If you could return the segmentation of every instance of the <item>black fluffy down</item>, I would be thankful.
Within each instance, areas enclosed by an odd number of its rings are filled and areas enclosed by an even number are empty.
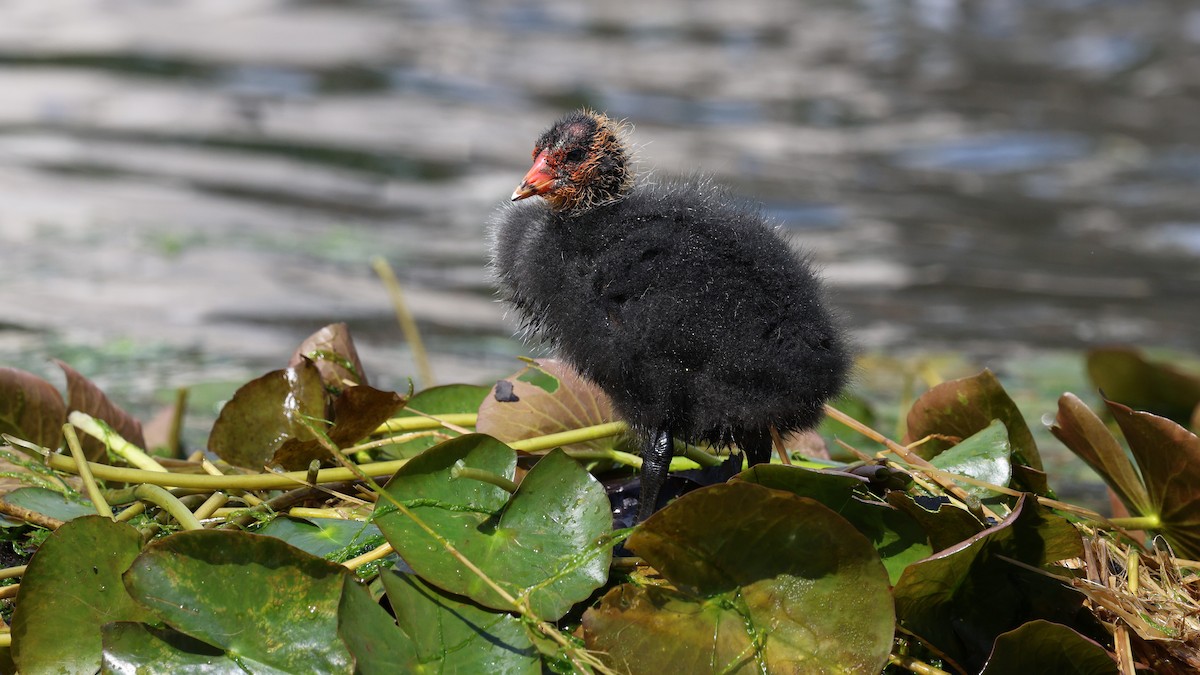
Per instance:
[[[639,185],[622,199],[582,212],[554,212],[538,199],[505,206],[492,221],[493,271],[503,297],[519,310],[527,329],[551,343],[564,359],[610,394],[619,413],[641,432],[669,429],[686,440],[764,448],[771,425],[781,433],[809,428],[821,418],[823,402],[836,394],[846,379],[850,360],[842,337],[822,303],[820,283],[809,266],[754,209],[735,201],[707,180],[693,180],[659,185]]]

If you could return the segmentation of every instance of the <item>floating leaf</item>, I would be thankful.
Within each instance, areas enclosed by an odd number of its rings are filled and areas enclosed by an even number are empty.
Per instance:
[[[320,373],[322,381],[334,391],[340,391],[351,385],[368,385],[367,377],[346,323],[336,323],[325,326],[308,337],[299,345],[289,362],[289,367],[298,366],[306,358],[314,363]]]
[[[12,368],[0,368],[0,433],[9,434],[49,449],[58,449],[62,443],[62,426],[66,420],[66,406],[59,392],[50,383],[30,373]]]
[[[358,657],[358,668],[365,672],[474,672],[483,669],[492,672],[536,674],[542,672],[541,661],[520,620],[506,613],[486,610],[461,597],[449,595],[429,585],[416,576],[392,570],[381,575],[389,603],[396,615],[395,623],[382,609],[376,612],[363,608],[355,611],[374,614],[370,626],[363,626],[358,617],[352,627],[344,618],[343,634]],[[362,605],[362,600],[348,595],[345,600]],[[360,626],[366,631],[346,630]]]
[[[242,532],[201,530],[177,533],[151,543],[130,567],[124,579],[131,595],[162,618],[172,628],[224,651],[232,669],[236,663],[250,670],[323,673],[349,672],[353,662],[344,644],[335,638],[343,585],[355,583],[347,568],[307,554],[276,539]]]
[[[1070,624],[1082,602],[1082,596],[1059,581],[1020,566],[1042,567],[1082,555],[1081,536],[1070,522],[1045,510],[1029,497],[1022,496],[1007,519],[967,540],[906,568],[895,588],[896,610],[901,626],[933,645],[971,672],[977,671],[990,651],[995,637],[1030,620],[1042,618]]]
[[[543,360],[502,381],[510,392],[508,396],[497,396],[497,387],[485,398],[479,407],[478,432],[491,435],[505,442],[510,442],[613,421],[615,417],[610,399],[599,388],[584,379],[564,363],[553,360]],[[571,445],[567,448],[611,447],[612,439]],[[557,381],[557,386],[551,387],[544,381],[548,375]],[[530,373],[538,375],[531,378]]]
[[[1108,407],[1125,437],[1140,469],[1152,511],[1141,515],[1157,515],[1162,524],[1162,533],[1174,547],[1177,555],[1189,558],[1200,557],[1200,438],[1169,419],[1145,412],[1136,412],[1119,403],[1108,401]]]
[[[980,532],[985,527],[973,515],[964,509],[953,505],[947,501],[939,502],[936,509],[931,510],[920,504],[909,494],[898,491],[891,491],[886,495],[888,503],[906,513],[920,524],[928,536],[933,550],[940,551],[965,540]]]
[[[56,491],[39,487],[24,487],[5,494],[2,501],[25,508],[62,521],[67,521],[84,516],[98,514],[90,501],[71,499]]]
[[[1130,512],[1148,516],[1154,512],[1154,507],[1138,473],[1131,462],[1126,452],[1098,416],[1075,395],[1068,393],[1059,398],[1057,416],[1050,430],[1065,445],[1100,475]]]
[[[310,554],[325,558],[336,552],[350,548],[372,546],[382,544],[383,535],[374,524],[351,520],[328,518],[306,519],[282,516],[273,519],[255,532],[260,535],[274,537]]]
[[[1200,375],[1187,373],[1168,364],[1147,361],[1137,350],[1120,346],[1090,350],[1087,355],[1087,368],[1090,378],[1107,399],[1123,404],[1133,409],[1147,411],[1170,419],[1180,424],[1189,424],[1193,414],[1200,402]]]
[[[491,389],[480,385],[454,384],[432,387],[418,392],[407,403],[404,408],[395,413],[395,417],[411,417],[418,416],[413,410],[429,415],[464,413],[476,413]],[[405,458],[414,456],[424,450],[459,434],[449,429],[442,428],[435,431],[419,433],[407,440],[381,448],[381,455],[385,458]]]
[[[148,672],[146,667],[151,666],[159,672],[220,675],[231,672],[237,666],[225,656],[222,650],[197,640],[170,628],[157,628],[134,622],[116,622],[105,624],[102,629],[103,643],[102,673],[131,673]]]
[[[932,458],[930,462],[934,467],[953,474],[965,476],[1006,488],[1012,475],[1011,453],[1008,432],[1003,423],[997,419],[985,428]],[[960,481],[959,486],[968,493],[980,499],[991,497],[998,493],[984,487]]]
[[[260,469],[288,439],[311,440],[315,437],[308,426],[325,417],[325,391],[318,371],[311,361],[302,361],[299,365],[271,372],[240,387],[221,410],[209,437],[209,450],[231,464],[247,468]]]
[[[904,443],[909,444],[928,436],[936,437],[917,447],[916,452],[928,460],[954,443],[943,439],[965,439],[985,429],[995,420],[1001,420],[1007,429],[1012,452],[1014,487],[1044,495],[1049,494],[1040,454],[1033,437],[1020,411],[999,382],[988,369],[976,376],[944,382],[930,389],[915,402],[907,416],[907,432]]]
[[[993,651],[980,675],[1007,675],[1011,673],[1054,673],[1058,675],[1116,675],[1120,672],[1115,661],[1101,645],[1066,626],[1043,620],[1034,620],[997,637]]]
[[[888,571],[891,581],[895,582],[906,566],[930,555],[933,551],[921,526],[909,516],[887,504],[879,502],[861,490],[866,481],[847,473],[814,471],[796,466],[762,464],[751,468],[737,476],[733,480],[741,480],[815,499],[846,519],[874,545]]]
[[[416,457],[399,470],[387,485],[386,491],[399,500],[514,597],[526,593],[536,614],[546,619],[556,619],[606,581],[612,550],[600,540],[611,531],[611,509],[602,485],[559,449],[544,456],[526,475],[513,495],[494,485],[467,477],[451,478],[456,465],[481,470],[512,480],[515,473],[516,453],[491,437],[474,433],[449,441]],[[398,553],[423,578],[449,592],[464,595],[488,607],[508,610],[512,606],[409,519],[381,499],[375,521]]]
[[[62,361],[55,361],[66,375],[68,396],[67,407],[69,412],[78,410],[106,423],[109,427],[127,441],[141,448],[146,448],[141,423],[127,413],[110,400],[95,384]],[[103,461],[107,455],[107,451],[102,442],[87,435],[81,435],[81,443],[86,457],[91,461]]]
[[[616,669],[634,673],[693,672],[794,672],[817,673],[880,672],[887,659],[892,640],[894,619],[887,575],[873,547],[850,523],[814,500],[740,481],[702,488],[677,499],[643,523],[626,543],[679,589],[625,584],[613,589],[582,618],[588,647],[602,652]]]
[[[141,535],[131,526],[97,516],[86,516],[63,525],[48,538],[33,557],[21,582],[21,596],[12,618],[12,657],[21,673],[95,673],[100,666],[102,649],[101,627],[110,621],[149,621],[150,613],[135,603],[122,584],[122,576],[141,548]]]
[[[368,436],[394,413],[405,402],[398,393],[378,390],[365,385],[347,387],[334,399],[332,416],[333,425],[328,432],[329,440],[340,449],[347,448]],[[288,470],[304,470],[314,460],[331,463],[333,459],[328,449],[317,439],[303,439],[294,437],[286,440],[274,454],[269,462]]]

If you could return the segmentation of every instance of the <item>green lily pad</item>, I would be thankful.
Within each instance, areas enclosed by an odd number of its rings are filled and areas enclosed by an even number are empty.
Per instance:
[[[905,570],[895,588],[896,610],[901,625],[973,673],[978,671],[998,635],[1031,620],[1041,618],[1071,624],[1082,602],[1082,596],[1059,580],[1020,566],[1043,567],[1083,555],[1080,533],[1070,522],[1040,507],[1036,502],[1022,495],[1010,516],[1000,523]]]
[[[587,647],[600,651],[615,669],[634,673],[695,672],[795,672],[816,673],[879,672],[887,661],[892,641],[894,617],[887,574],[873,546],[848,521],[814,500],[744,481],[706,487],[682,496],[644,522],[627,542],[628,547],[640,555],[679,589],[625,585],[614,588],[583,617]]]
[[[84,516],[98,514],[90,501],[78,501],[53,490],[37,487],[23,487],[3,495],[3,501],[25,508],[62,521],[68,521]]]
[[[192,638],[169,628],[158,628],[135,622],[116,622],[105,624],[102,629],[103,643],[102,673],[129,673],[146,672],[147,667],[151,666],[162,672],[221,675],[233,671],[238,665],[226,657],[222,650]]]
[[[516,454],[497,440],[477,433],[451,440],[416,457],[399,470],[384,488],[513,596],[529,593],[530,606],[541,619],[557,619],[606,581],[612,550],[602,541],[611,530],[611,510],[603,487],[573,460],[558,450],[548,453],[526,475],[512,497],[500,487],[474,479],[450,477],[456,464],[514,479]],[[509,610],[511,605],[406,516],[381,499],[375,521],[400,556],[424,579],[446,591],[466,596],[487,607]]]
[[[595,385],[585,380],[566,364],[555,360],[543,360],[497,383],[479,407],[477,430],[506,442],[510,442],[613,421],[616,417],[609,397]],[[607,438],[573,445],[567,448],[611,448],[614,440]],[[549,386],[547,379],[552,380],[556,386]]]
[[[30,373],[12,368],[2,367],[0,371],[0,433],[8,434],[50,449],[58,449],[62,443],[62,425],[66,422],[67,409],[61,395],[55,387],[45,380]]]
[[[430,415],[461,413],[476,413],[490,389],[484,386],[464,384],[452,384],[433,387],[421,391],[412,396],[404,407],[395,413],[395,417],[412,417],[419,416],[413,410]],[[415,433],[407,440],[380,448],[380,457],[396,459],[412,457],[429,448],[451,438],[459,436],[457,432],[444,428],[431,431]]]
[[[997,419],[983,429],[940,453],[929,460],[934,467],[953,474],[965,476],[1003,487],[1008,487],[1012,474],[1011,451],[1008,432],[1003,422]],[[985,487],[965,482],[958,482],[959,487],[980,500],[1000,494]]]
[[[815,471],[796,466],[762,464],[751,468],[738,475],[734,479],[762,485],[769,488],[791,492],[799,496],[815,499],[846,519],[874,545],[888,571],[893,584],[906,566],[933,553],[924,529],[907,514],[875,499],[862,488],[864,481],[856,476],[844,473]]]
[[[304,360],[289,369],[273,371],[242,386],[223,407],[211,431],[208,444],[209,450],[234,466],[260,470],[288,439],[311,440],[316,438],[309,426],[316,420],[324,420],[326,411],[325,392],[320,373],[311,361]]]
[[[895,490],[887,492],[887,500],[892,506],[905,512],[919,524],[927,534],[933,551],[941,551],[967,539],[983,530],[984,526],[976,517],[964,509],[948,503],[940,503],[932,510],[921,505],[909,494]]]
[[[1034,620],[997,637],[993,651],[980,675],[1006,675],[1012,673],[1054,673],[1058,675],[1117,675],[1120,671],[1115,662],[1104,647],[1066,626],[1043,620]]]
[[[461,596],[453,596],[427,584],[417,576],[392,570],[381,575],[389,602],[396,615],[395,621],[380,609],[377,613],[364,607],[348,615],[343,625],[343,634],[358,658],[358,667],[363,673],[430,672],[476,672],[485,666],[488,672],[527,673],[531,675],[542,672],[541,661],[520,620],[509,614],[483,609]],[[360,623],[359,611],[373,615],[370,626]],[[353,599],[348,595],[346,599],[362,607],[363,599]],[[356,642],[368,643],[356,648]],[[347,623],[353,615],[355,623]]]
[[[904,443],[909,444],[928,436],[935,437],[914,450],[927,461],[960,440],[965,439],[985,429],[995,420],[1002,421],[1007,429],[1012,453],[1014,487],[1046,496],[1050,493],[1039,452],[1032,434],[1018,408],[992,373],[986,370],[976,376],[944,382],[927,391],[913,405],[907,417],[907,431]]]
[[[149,621],[151,614],[132,600],[122,583],[122,576],[141,549],[141,536],[134,527],[94,515],[76,519],[63,525],[46,540],[32,559],[21,583],[21,596],[12,617],[12,657],[21,673],[95,673],[100,666],[102,649],[101,627],[110,621]]]
[[[324,558],[340,551],[356,548],[374,547],[383,543],[383,536],[376,525],[359,521],[328,518],[319,518],[307,519],[282,516],[274,519],[256,531],[257,534],[274,537],[310,554]]]
[[[332,673],[352,670],[352,659],[345,645],[335,638],[343,584],[355,583],[347,568],[310,555],[277,539],[242,532],[201,530],[177,533],[149,544],[125,574],[125,583],[131,595],[176,630],[221,649],[229,659],[253,671]]]

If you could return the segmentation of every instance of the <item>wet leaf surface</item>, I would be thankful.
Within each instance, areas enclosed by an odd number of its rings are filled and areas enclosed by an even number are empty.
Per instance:
[[[1137,350],[1120,346],[1090,350],[1087,355],[1087,371],[1092,381],[1107,399],[1123,404],[1133,409],[1147,411],[1170,419],[1182,425],[1189,424],[1200,401],[1200,375],[1183,371],[1169,364],[1149,361]]]
[[[118,406],[92,382],[62,361],[55,361],[66,375],[67,385],[67,407],[69,412],[78,410],[106,423],[110,428],[126,440],[143,449],[145,445],[141,423]],[[105,461],[107,451],[100,441],[84,434],[80,434],[80,440],[86,457],[91,461]]]
[[[305,357],[313,362],[320,373],[322,381],[334,391],[340,391],[351,385],[368,385],[367,377],[346,323],[336,323],[325,326],[308,337],[299,345],[289,362],[289,367],[299,366]]]
[[[374,614],[368,635],[361,636],[378,647],[359,659],[360,669],[369,664],[378,672],[492,672],[536,674],[542,672],[540,657],[519,620],[506,613],[487,610],[460,596],[451,595],[429,585],[416,576],[392,570],[381,575],[388,600],[396,616],[395,622],[382,610]],[[353,649],[356,638],[348,639]],[[367,650],[356,650],[356,654],[362,654]]]
[[[930,435],[960,440],[965,439],[985,429],[995,420],[1003,422],[1008,431],[1014,466],[1013,475],[1015,487],[1045,495],[1049,491],[1040,455],[1032,434],[1018,408],[992,373],[986,370],[976,376],[943,382],[929,390],[916,401],[908,413],[906,434],[904,443],[908,444]],[[944,439],[936,438],[916,448],[917,453],[928,461],[954,443]]]
[[[274,537],[310,554],[323,558],[338,551],[351,547],[382,544],[382,534],[374,524],[353,520],[345,520],[330,518],[317,518],[309,519],[281,516],[274,519],[256,531],[257,534]]]
[[[88,516],[67,523],[54,532],[35,554],[21,583],[21,597],[12,618],[12,657],[22,673],[94,673],[101,665],[101,627],[110,621],[149,621],[151,614],[132,600],[122,583],[122,576],[141,549],[141,537],[137,530],[128,525],[97,516]]]
[[[62,444],[62,425],[66,422],[67,409],[61,395],[55,387],[48,382],[30,373],[12,368],[0,367],[0,433],[9,434],[49,449],[58,449]]]
[[[1001,420],[995,420],[988,426],[928,460],[935,467],[954,474],[965,476],[1003,487],[1008,486],[1012,473],[1011,451],[1008,432]],[[983,499],[995,496],[997,493],[984,487],[964,482],[958,482],[959,487],[976,498]]]
[[[1027,497],[1021,497],[1012,513],[1002,522],[953,547],[907,568],[894,589],[899,624],[932,644],[967,669],[978,669],[990,652],[995,637],[1030,620],[1042,618],[1071,624],[1083,598],[1059,581],[1009,561],[1038,568],[1082,555],[1082,542],[1074,525],[1042,508]]]
[[[72,499],[58,492],[44,488],[36,487],[27,487],[15,490],[4,495],[3,501],[25,508],[62,521],[67,521],[80,517],[90,515],[96,515],[96,511],[91,502]]]
[[[541,360],[536,367],[532,365],[501,381],[507,394],[499,397],[496,386],[480,405],[477,430],[506,442],[510,442],[613,421],[615,417],[610,400],[599,388],[583,379],[564,363],[554,360]],[[566,447],[572,448],[612,447],[613,439],[604,439]]]
[[[1130,512],[1142,515],[1148,515],[1154,512],[1154,507],[1138,473],[1125,450],[1097,415],[1075,395],[1068,393],[1060,397],[1057,416],[1050,430],[1065,445],[1101,476]]]
[[[1169,419],[1145,412],[1137,412],[1119,403],[1108,401],[1108,407],[1125,437],[1141,471],[1147,495],[1153,511],[1148,515],[1157,514],[1163,525],[1162,533],[1174,547],[1177,555],[1190,558],[1200,557],[1200,438]]]
[[[334,399],[332,416],[333,426],[328,429],[329,440],[340,449],[346,449],[365,438],[392,415],[405,402],[398,393],[378,390],[365,385],[347,387]],[[318,440],[292,437],[286,440],[274,454],[269,462],[288,470],[305,470],[313,459],[329,464],[334,461],[328,449]]]
[[[738,475],[736,479],[814,499],[849,521],[876,549],[888,571],[893,584],[907,565],[926,557],[933,552],[924,529],[907,514],[877,500],[863,489],[864,480],[846,473],[814,471],[795,466],[773,465],[764,464],[753,467]]]
[[[874,548],[849,522],[814,500],[742,481],[703,488],[683,496],[647,520],[627,542],[629,548],[640,555],[678,589],[624,585],[613,589],[583,617],[588,648],[603,651],[616,669],[639,673],[686,672],[878,672],[886,660],[892,639],[893,617],[887,574]]]
[[[225,656],[221,650],[169,628],[158,628],[135,622],[115,622],[104,625],[102,632],[103,640],[102,673],[141,673],[151,666],[162,672],[217,675],[231,672],[238,665]]]
[[[980,675],[1006,675],[1012,673],[1054,673],[1058,675],[1116,675],[1119,670],[1114,660],[1101,645],[1066,626],[1043,620],[1034,620],[997,637],[993,651]]]
[[[253,469],[261,469],[284,443],[291,439],[306,441],[315,438],[308,425],[325,418],[325,392],[318,369],[309,361],[302,361],[299,365],[271,372],[242,386],[223,407],[209,437],[209,450],[232,465]]]
[[[124,579],[131,595],[174,629],[225,651],[226,657],[255,671],[332,673],[351,671],[350,653],[336,635],[339,607],[344,583],[355,583],[346,568],[307,554],[277,539],[242,532],[201,530],[177,533],[149,544],[131,566]]]
[[[560,451],[548,453],[526,474],[513,496],[495,485],[468,478],[451,478],[455,463],[513,479],[516,462],[515,453],[497,440],[479,433],[451,440],[416,457],[398,471],[385,488],[513,596],[530,592],[530,605],[544,619],[556,619],[606,581],[612,549],[598,542],[611,531],[612,516],[605,490],[589,473]],[[510,605],[408,518],[381,499],[375,521],[398,553],[422,577],[446,591],[466,596],[487,607],[509,609]]]

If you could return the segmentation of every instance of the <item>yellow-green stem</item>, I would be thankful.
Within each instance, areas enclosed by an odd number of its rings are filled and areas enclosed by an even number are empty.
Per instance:
[[[72,411],[68,417],[68,422],[106,445],[109,450],[134,466],[147,471],[168,472],[165,468],[147,454],[143,450],[122,437],[107,425],[100,421],[80,411]]]
[[[109,499],[114,503],[125,503],[137,499],[150,502],[166,510],[184,529],[191,530],[202,529],[202,525],[193,513],[176,497],[159,485],[145,483],[133,487],[109,492]]]
[[[1154,514],[1153,516],[1140,516],[1111,518],[1109,521],[1112,525],[1129,530],[1150,530],[1161,529],[1162,525],[1161,519]]]
[[[384,284],[390,296],[399,323],[406,340],[409,344],[412,351],[413,357],[425,387],[433,386],[435,382],[431,366],[416,322],[406,303],[402,289],[391,267],[383,257],[374,257],[372,261],[372,266]]]
[[[502,489],[511,494],[516,492],[518,488],[517,483],[505,477],[495,473],[480,469],[468,467],[459,460],[451,469],[451,478],[456,479],[465,479],[474,480],[494,485]]]
[[[476,426],[478,415],[474,413],[455,413],[453,414],[440,414],[427,417],[419,416],[393,418],[386,421],[377,428],[374,433],[379,434],[401,431],[421,431],[442,428],[445,423],[460,426]]]
[[[98,515],[112,520],[113,516],[111,508],[105,499],[103,494],[90,471],[79,440],[72,425],[68,423],[63,425],[64,438],[78,469],[79,475]]]

